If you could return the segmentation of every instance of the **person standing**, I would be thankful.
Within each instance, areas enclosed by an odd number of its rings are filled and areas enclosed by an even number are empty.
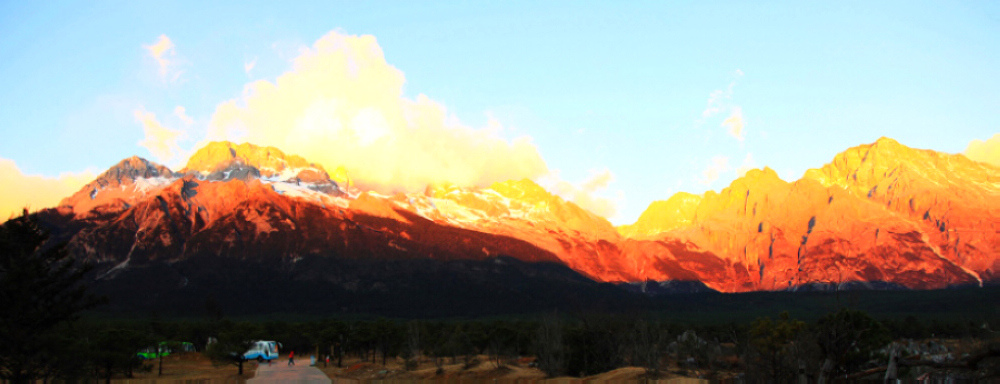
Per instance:
[[[295,365],[294,360],[294,351],[292,350],[290,350],[289,355],[288,366],[293,366]]]

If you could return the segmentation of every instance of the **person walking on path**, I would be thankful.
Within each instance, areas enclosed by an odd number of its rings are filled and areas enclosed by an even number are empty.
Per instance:
[[[294,360],[294,352],[293,350],[289,352],[289,355],[288,366],[293,366],[295,365]]]

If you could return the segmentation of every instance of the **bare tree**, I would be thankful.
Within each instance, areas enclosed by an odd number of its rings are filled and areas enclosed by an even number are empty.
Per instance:
[[[762,318],[753,322],[750,329],[749,347],[744,358],[747,365],[747,382],[776,383],[790,383],[794,381],[798,372],[798,360],[795,351],[795,342],[805,330],[805,323],[797,320],[791,319],[787,312],[783,312],[776,321],[769,318]]]
[[[411,370],[415,369],[419,366],[421,339],[420,325],[416,321],[412,321],[407,326],[407,343],[404,351],[406,360],[406,369]]]
[[[541,370],[551,377],[562,376],[565,372],[565,351],[563,342],[562,325],[555,313],[544,317],[539,327],[536,342],[536,349],[538,365]]]
[[[493,362],[496,368],[501,368],[504,364],[504,358],[509,352],[512,347],[512,344],[516,343],[516,331],[509,326],[498,322],[493,324],[489,337],[488,351]]]
[[[889,342],[888,332],[880,323],[873,319],[866,312],[846,309],[842,309],[836,312],[828,314],[817,321],[816,330],[817,342],[823,357],[823,363],[817,379],[818,383],[826,383],[829,378],[839,373],[847,373],[856,370],[861,363],[868,361],[872,352]]]
[[[666,333],[662,331],[658,325],[652,322],[640,319],[636,321],[631,335],[632,355],[632,363],[645,368],[647,378],[656,378],[659,374],[660,359],[666,350],[667,341],[666,338]]]

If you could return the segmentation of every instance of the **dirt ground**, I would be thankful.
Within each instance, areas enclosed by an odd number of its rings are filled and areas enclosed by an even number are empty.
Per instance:
[[[252,378],[256,367],[256,362],[244,362],[244,372],[242,376],[238,375],[238,368],[234,365],[214,366],[211,361],[200,353],[190,352],[188,353],[173,354],[163,359],[163,376],[157,374],[159,361],[154,359],[144,363],[144,368],[135,373],[135,377],[131,379],[120,378],[111,381],[120,384],[167,383],[202,384],[244,384],[248,378]]]
[[[333,360],[327,367],[319,360],[316,367],[326,374],[336,384],[353,384],[377,382],[385,383],[400,382],[431,382],[453,384],[476,384],[480,383],[503,384],[583,384],[587,383],[640,384],[700,384],[708,381],[664,371],[657,379],[646,380],[644,368],[626,367],[584,378],[570,377],[547,378],[541,370],[529,366],[529,359],[505,361],[500,368],[485,355],[479,355],[467,365],[461,357],[453,363],[450,358],[443,361],[440,373],[433,359],[421,358],[417,367],[411,370],[405,370],[405,359],[390,359],[387,364],[364,362],[356,358],[345,359],[342,367],[338,368]],[[133,379],[118,378],[112,381],[119,384],[170,383],[199,384],[245,384],[247,380],[253,377],[257,365],[255,361],[245,362],[243,376],[237,375],[237,369],[234,365],[214,366],[210,360],[199,353],[172,354],[164,359],[163,376],[157,376],[157,360],[150,360],[143,365],[149,370],[138,371]],[[297,356],[296,364],[309,364],[309,356]],[[274,364],[284,364],[287,360],[286,356],[275,360]]]
[[[318,363],[318,368],[328,375],[332,380],[340,379],[369,380],[417,380],[450,381],[458,379],[475,382],[481,380],[485,381],[512,382],[516,380],[521,382],[541,380],[546,376],[539,369],[510,364],[498,368],[484,356],[479,356],[467,368],[461,358],[453,364],[449,358],[442,366],[442,372],[438,373],[438,368],[432,359],[424,358],[419,360],[419,364],[415,369],[407,371],[405,367],[405,361],[401,359],[389,360],[385,366],[380,363],[361,362],[357,359],[344,360],[344,368],[336,368],[334,361],[327,368]]]
[[[568,377],[548,378],[540,369],[529,367],[527,361],[508,361],[499,368],[486,355],[479,355],[467,366],[460,357],[454,364],[447,358],[440,371],[432,359],[422,357],[416,369],[406,371],[404,359],[389,360],[385,366],[380,363],[362,362],[357,359],[345,359],[343,368],[338,368],[335,361],[325,368],[321,361],[316,366],[329,376],[335,384],[369,383],[373,381],[388,382],[407,382],[422,381],[461,384],[490,383],[503,384],[523,384],[534,383],[557,384],[608,383],[628,383],[671,384],[708,383],[708,381],[666,373],[654,380],[645,381],[645,369],[636,367],[627,367],[584,378]]]

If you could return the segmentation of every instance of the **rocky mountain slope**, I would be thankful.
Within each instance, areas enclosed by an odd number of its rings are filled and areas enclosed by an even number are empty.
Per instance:
[[[784,289],[815,283],[840,283],[854,281],[883,281],[911,288],[933,288],[996,281],[1000,267],[1000,211],[1000,169],[962,157],[909,148],[884,137],[873,144],[854,147],[842,153],[822,168],[809,170],[802,179],[790,183],[782,180],[770,169],[751,171],[718,193],[709,192],[702,196],[683,196],[652,204],[635,224],[620,229],[628,238],[680,242],[747,267],[748,277],[737,286],[708,285],[721,290]]]
[[[848,150],[823,167],[811,170],[797,182],[782,181],[771,169],[752,170],[721,191],[695,195],[683,193],[651,205],[635,224],[620,228],[527,180],[496,183],[486,188],[431,186],[422,193],[387,195],[355,189],[345,168],[336,169],[333,179],[323,167],[270,147],[217,142],[198,150],[179,173],[137,157],[125,159],[59,205],[39,214],[76,257],[100,264],[94,279],[114,287],[126,281],[156,281],[154,290],[167,297],[191,287],[221,281],[254,287],[247,279],[321,283],[329,291],[381,294],[439,274],[433,265],[469,266],[462,279],[484,289],[497,290],[483,266],[504,258],[524,264],[516,272],[539,276],[558,291],[598,289],[595,282],[699,281],[712,289],[729,292],[794,289],[812,285],[865,283],[922,289],[998,281],[1000,269],[1000,169],[961,156],[911,149],[887,138]],[[403,262],[419,265],[412,275],[374,271]],[[559,273],[539,272],[533,265],[568,266]],[[220,270],[237,270],[253,264],[243,277]],[[344,267],[363,264],[367,274]]]

